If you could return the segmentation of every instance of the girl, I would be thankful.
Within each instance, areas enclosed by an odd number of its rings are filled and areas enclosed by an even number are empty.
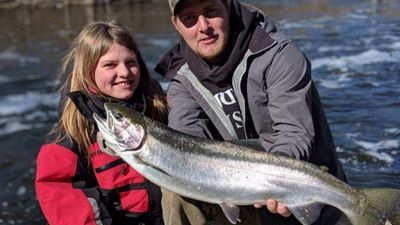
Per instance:
[[[69,52],[64,59],[63,71],[67,76],[60,92],[66,95],[61,101],[61,117],[57,124],[50,133],[45,144],[41,147],[37,160],[37,171],[35,183],[38,201],[45,217],[51,225],[71,224],[75,225],[138,224],[163,225],[160,203],[161,194],[159,188],[147,180],[117,157],[108,155],[100,151],[96,138],[98,131],[92,116],[94,112],[105,116],[103,104],[107,101],[116,102],[129,107],[161,122],[165,122],[166,106],[162,92],[157,84],[151,79],[134,40],[127,30],[122,25],[112,22],[95,22],[87,25],[75,39]],[[67,75],[66,70],[72,71]]]

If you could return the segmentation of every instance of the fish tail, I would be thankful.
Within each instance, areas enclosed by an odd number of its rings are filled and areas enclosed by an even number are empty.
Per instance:
[[[399,201],[392,212],[390,216],[389,214],[389,222],[390,220],[392,225],[400,225],[400,201]],[[389,225],[390,225],[390,224],[386,224]]]
[[[354,218],[349,218],[353,225],[400,225],[400,215],[397,209],[400,203],[400,190],[395,189],[383,188],[378,189],[363,189],[362,191],[366,194],[367,198],[366,204],[363,206],[365,207],[360,210],[360,214]]]

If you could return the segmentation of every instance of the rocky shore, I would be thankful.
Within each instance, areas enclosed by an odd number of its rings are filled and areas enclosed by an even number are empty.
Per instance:
[[[123,4],[130,3],[143,2],[147,2],[151,1],[154,2],[158,2],[162,0],[0,0],[0,9],[14,8],[19,7],[39,7],[43,8],[52,7],[56,7],[58,8],[71,5],[100,5],[114,3]]]

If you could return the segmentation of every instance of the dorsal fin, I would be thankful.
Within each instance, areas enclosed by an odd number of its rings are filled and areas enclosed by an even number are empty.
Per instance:
[[[265,151],[265,150],[261,144],[259,140],[260,139],[241,139],[239,140],[229,140],[228,142],[241,146],[243,146],[249,148],[250,148],[261,151]]]

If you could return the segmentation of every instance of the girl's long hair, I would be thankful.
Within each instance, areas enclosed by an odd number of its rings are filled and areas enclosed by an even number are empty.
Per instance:
[[[109,22],[94,22],[87,25],[74,40],[68,53],[63,60],[62,75],[65,81],[60,89],[62,100],[60,112],[61,116],[59,121],[50,133],[56,135],[55,142],[61,141],[67,139],[75,143],[80,151],[85,151],[89,155],[89,148],[91,144],[91,138],[95,129],[94,124],[90,124],[86,118],[80,113],[72,101],[64,95],[71,92],[81,91],[88,95],[95,93],[107,98],[97,87],[94,80],[94,72],[99,59],[103,55],[108,51],[113,43],[117,43],[135,52],[137,57],[140,69],[140,79],[138,88],[140,87],[146,99],[147,103],[146,115],[161,122],[166,122],[166,116],[167,108],[163,92],[155,82],[150,77],[149,73],[132,36],[126,28],[114,21]]]

